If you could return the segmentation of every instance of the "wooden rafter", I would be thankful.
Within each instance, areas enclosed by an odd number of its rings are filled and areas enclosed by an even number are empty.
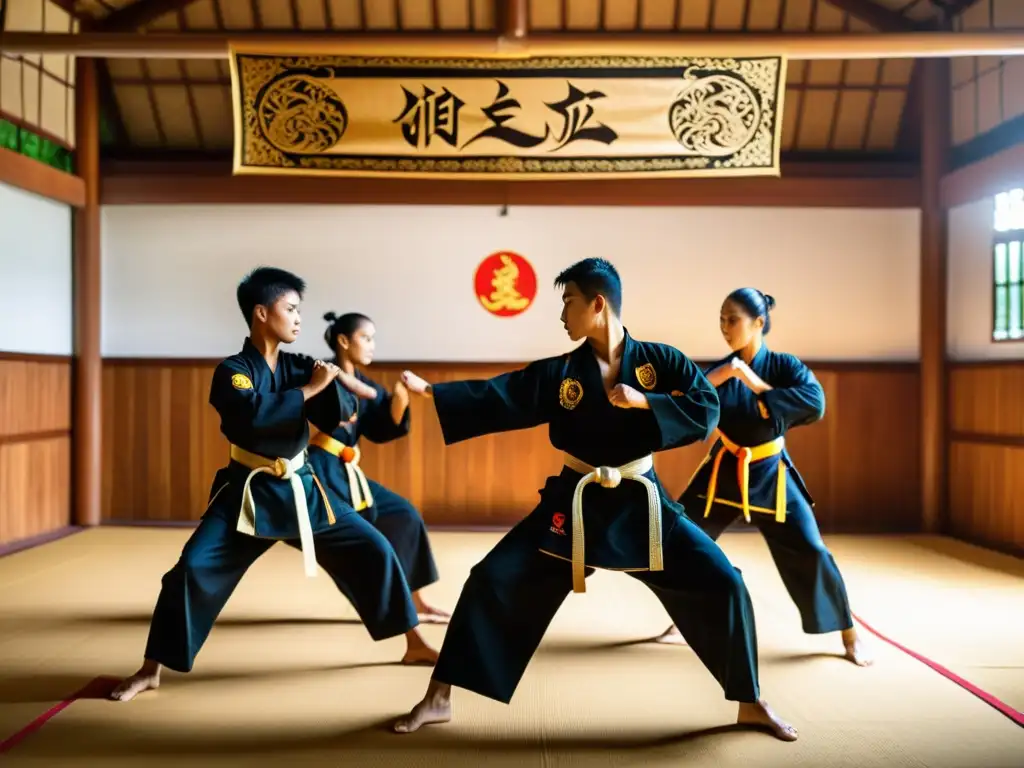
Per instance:
[[[50,0],[56,5],[67,13],[72,17],[80,20],[86,20],[91,18],[87,12],[77,9],[75,0]],[[8,3],[0,3],[0,17],[4,14],[1,12]]]
[[[869,0],[824,0],[829,4],[848,14],[853,18],[863,22],[881,32],[907,32],[928,28],[900,14],[877,5]]]
[[[141,0],[116,11],[105,18],[89,25],[90,30],[109,32],[130,32],[138,30],[166,15],[180,12],[197,0]]]

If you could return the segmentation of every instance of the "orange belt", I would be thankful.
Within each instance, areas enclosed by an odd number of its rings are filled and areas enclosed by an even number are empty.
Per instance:
[[[708,516],[714,502],[720,465],[726,451],[738,458],[737,477],[741,495],[742,508],[745,520],[750,523],[751,507],[749,501],[749,469],[751,463],[781,454],[785,445],[784,437],[780,437],[770,442],[751,447],[737,445],[719,431],[719,436],[724,449],[719,451],[714,460],[708,486],[704,517]],[[786,468],[784,463],[780,462],[778,468],[775,513],[776,522],[784,523],[786,516]]]
[[[357,512],[373,506],[373,498],[365,475],[359,464],[361,455],[358,447],[349,446],[322,432],[318,432],[310,438],[310,444],[319,447],[342,461],[348,476],[352,506]]]

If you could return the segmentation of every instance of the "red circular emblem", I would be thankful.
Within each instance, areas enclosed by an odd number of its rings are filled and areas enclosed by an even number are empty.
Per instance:
[[[509,317],[517,315],[524,311],[532,304],[537,292],[536,274],[528,261],[515,252],[502,251],[493,254],[484,259],[477,268],[474,279],[474,290],[478,301],[489,313],[502,317]]]

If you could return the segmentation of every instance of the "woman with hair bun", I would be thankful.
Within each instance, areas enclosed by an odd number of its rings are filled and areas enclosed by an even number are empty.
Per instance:
[[[679,499],[689,518],[715,540],[741,514],[761,530],[787,590],[800,611],[804,633],[813,634],[841,632],[846,658],[862,667],[872,663],[853,624],[844,582],[834,559],[823,542],[812,509],[814,503],[784,444],[788,430],[820,421],[825,411],[825,393],[813,373],[794,355],[771,351],[763,342],[771,327],[771,313],[776,300],[754,288],[739,288],[728,295],[721,308],[720,331],[732,352],[705,373],[719,395],[721,409],[716,441]],[[673,624],[657,641],[682,645],[684,640]]]
[[[378,395],[373,399],[360,400],[357,413],[348,422],[331,425],[313,424],[319,431],[310,438],[310,462],[318,471],[322,468],[333,489],[390,542],[398,556],[421,623],[447,623],[450,614],[425,602],[419,591],[439,579],[424,520],[411,502],[382,485],[367,478],[360,466],[359,440],[362,436],[374,443],[385,443],[406,436],[409,430],[409,392],[400,380],[391,393],[358,370],[372,363],[375,347],[375,327],[370,317],[357,313],[347,313],[339,316],[330,311],[323,318],[329,323],[323,338],[335,355],[333,362],[342,370],[373,388]]]

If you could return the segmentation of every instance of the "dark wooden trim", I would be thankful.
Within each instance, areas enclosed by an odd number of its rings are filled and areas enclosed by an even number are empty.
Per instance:
[[[921,134],[920,319],[921,500],[922,530],[929,533],[945,533],[948,527],[948,490],[946,481],[948,462],[948,373],[946,368],[948,269],[948,251],[946,213],[941,201],[941,186],[949,145],[950,63],[948,59],[930,59],[921,63],[922,130]]]
[[[1024,355],[1020,358],[1016,359],[1009,359],[967,360],[952,360],[948,361],[947,366],[950,371],[963,370],[972,370],[984,368],[995,368],[1013,366],[1020,366],[1024,367]]]
[[[998,345],[1008,345],[1019,344],[1024,343],[1024,338],[1009,338],[1005,339],[991,339],[990,343]],[[1012,284],[1015,285],[1020,285],[1018,284]]]
[[[948,209],[987,197],[992,197],[1011,188],[1024,186],[1024,143],[1019,143],[971,164],[960,167],[945,175],[942,182],[942,203]]]
[[[919,363],[915,361],[853,361],[803,360],[806,365],[817,371],[840,372],[892,372],[915,373],[919,371]],[[438,360],[378,360],[372,365],[372,370],[389,370],[420,367],[438,367],[470,369],[517,368],[525,365],[530,361],[495,361],[491,362]],[[104,357],[103,366],[118,367],[216,367],[224,358],[184,358]],[[704,367],[717,361],[710,359],[693,359],[695,363]]]
[[[0,557],[4,557],[39,546],[50,543],[80,532],[84,529],[77,526],[66,526],[59,529],[46,533],[0,545]]]
[[[100,523],[102,508],[102,370],[101,347],[101,271],[99,137],[99,93],[96,60],[79,58],[76,62],[76,160],[85,191],[85,204],[74,213],[73,290],[75,345],[75,361],[72,385],[72,462],[73,520],[76,525],[91,526]]]
[[[953,432],[950,437],[950,442],[955,443],[1003,446],[1008,447],[1020,447],[1024,448],[1024,435],[1003,435],[988,433],[958,432]]]
[[[557,181],[482,181],[262,176],[233,176],[219,165],[167,168],[139,165],[130,171],[127,164],[103,176],[102,203],[108,205],[169,204],[419,204],[428,199],[434,204],[465,205],[740,206],[914,208],[920,205],[920,183],[913,177],[885,177],[821,176],[783,168],[782,178],[762,177],[706,179],[649,179]]]
[[[80,177],[59,170],[39,161],[0,146],[0,182],[16,187],[48,199],[75,207],[82,207],[85,203],[85,185]]]
[[[61,438],[69,438],[71,435],[71,429],[57,429],[43,431],[8,435],[0,434],[0,445],[4,445],[43,441]]]
[[[955,170],[979,162],[990,156],[998,154],[1019,144],[1022,131],[1024,131],[1024,114],[1010,119],[956,147],[952,148],[950,155],[950,169]],[[986,72],[979,73],[974,77],[978,78],[987,73],[997,71],[1001,68],[996,66]],[[976,95],[980,89],[976,89]]]
[[[17,352],[0,350],[0,362],[9,361],[35,362],[38,363],[71,363],[73,359],[71,355],[38,354],[34,353]]]

